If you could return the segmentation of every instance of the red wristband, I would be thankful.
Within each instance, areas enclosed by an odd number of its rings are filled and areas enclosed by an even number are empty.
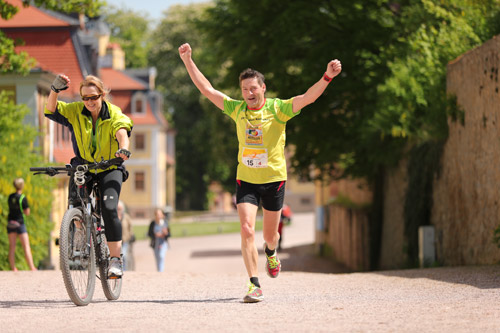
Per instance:
[[[330,81],[334,78],[329,77],[326,73],[325,71],[323,78],[325,81],[330,82],[332,82]]]

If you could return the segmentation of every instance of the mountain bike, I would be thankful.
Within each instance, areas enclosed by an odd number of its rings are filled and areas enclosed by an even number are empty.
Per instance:
[[[105,169],[113,165],[120,165],[124,162],[120,157],[95,163],[75,166],[67,165],[63,167],[33,167],[29,169],[36,174],[46,174],[52,176],[64,173],[73,179],[75,186],[70,186],[68,202],[68,208],[64,215],[61,223],[59,243],[60,249],[60,265],[66,290],[73,303],[79,306],[84,306],[90,303],[94,294],[96,277],[100,279],[105,296],[109,300],[117,300],[121,294],[122,279],[108,279],[107,272],[110,258],[110,254],[104,230],[105,226],[101,214],[101,204],[98,184],[92,175],[92,170]],[[96,273],[96,263],[99,270],[99,277]]]

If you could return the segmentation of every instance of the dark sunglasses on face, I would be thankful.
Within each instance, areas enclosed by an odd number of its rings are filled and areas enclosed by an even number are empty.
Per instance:
[[[84,101],[88,101],[90,100],[94,101],[100,98],[101,96],[101,94],[97,95],[89,96],[82,96],[82,100]]]

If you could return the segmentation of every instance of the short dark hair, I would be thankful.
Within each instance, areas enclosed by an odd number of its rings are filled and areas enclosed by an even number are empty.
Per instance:
[[[250,78],[257,78],[258,81],[260,85],[264,84],[265,80],[265,78],[263,74],[253,69],[249,68],[246,69],[240,73],[239,80],[240,85],[243,80]]]

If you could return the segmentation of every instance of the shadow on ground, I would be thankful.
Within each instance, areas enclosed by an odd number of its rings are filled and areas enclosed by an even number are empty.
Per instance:
[[[308,272],[317,273],[350,273],[349,269],[344,266],[337,263],[332,259],[321,257],[315,254],[314,248],[314,244],[300,246],[290,247],[282,249],[279,253],[286,254],[280,258],[284,271]],[[192,258],[203,258],[225,256],[241,256],[241,250],[209,250],[207,251],[194,251],[190,254]],[[262,250],[260,248],[258,252],[262,254]]]
[[[280,252],[289,255],[281,259],[283,270],[286,271],[309,272],[314,273],[348,273],[351,271],[346,267],[332,260],[334,259],[322,257],[316,254],[314,244],[306,245],[284,248]]]
[[[500,266],[496,265],[489,266],[470,266],[448,267],[427,268],[419,269],[411,269],[391,271],[376,271],[374,273],[386,276],[393,276],[411,279],[430,279],[448,283],[469,285],[481,289],[496,289],[500,288]]]

